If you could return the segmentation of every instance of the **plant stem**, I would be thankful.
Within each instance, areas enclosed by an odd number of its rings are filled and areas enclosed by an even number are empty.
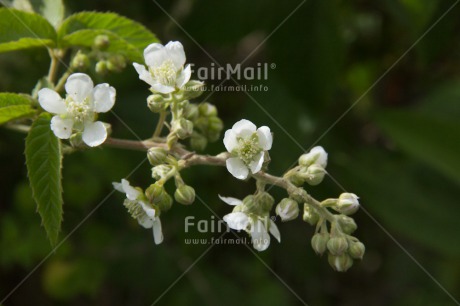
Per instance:
[[[166,117],[167,114],[165,110],[161,111],[160,111],[159,115],[159,119],[157,124],[152,138],[155,139],[159,137],[160,137],[165,121]]]
[[[55,91],[58,92],[60,92],[64,87],[65,83],[72,72],[69,68],[61,77],[57,83],[55,87]]]
[[[52,49],[48,49],[51,60],[51,61],[48,74],[48,78],[49,82],[54,84],[58,69],[59,65],[59,58]]]

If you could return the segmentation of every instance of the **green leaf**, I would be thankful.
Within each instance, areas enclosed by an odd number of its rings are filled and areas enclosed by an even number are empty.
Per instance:
[[[62,0],[42,0],[42,4],[39,10],[42,16],[43,16],[55,27],[56,27],[63,21],[65,12],[65,8]]]
[[[52,25],[44,18],[37,14],[25,12],[8,8],[0,8],[0,52],[5,52],[36,47],[52,47],[55,45],[56,37],[56,33]]]
[[[58,32],[60,44],[65,47],[76,46],[92,47],[95,37],[99,35],[108,35],[110,40],[110,45],[107,52],[124,54],[130,61],[142,61],[142,53],[146,46],[152,43],[159,41],[156,36],[139,23],[114,13],[82,12],[68,17],[61,26]]]
[[[53,133],[50,128],[51,114],[44,113],[34,122],[26,139],[25,155],[29,179],[33,194],[33,197],[37,204],[40,215],[48,237],[52,245],[56,244],[62,221],[62,208],[63,202],[62,198],[61,175],[61,166],[62,158],[60,141]]]
[[[36,113],[36,110],[32,108],[31,103],[31,98],[25,95],[12,93],[0,93],[0,124],[3,124],[9,121],[33,115]]]
[[[390,138],[403,150],[430,165],[456,181],[460,182],[460,143],[460,131],[458,123],[451,121],[433,117],[429,114],[425,114],[406,111],[387,111],[379,114],[377,118],[377,123]]]

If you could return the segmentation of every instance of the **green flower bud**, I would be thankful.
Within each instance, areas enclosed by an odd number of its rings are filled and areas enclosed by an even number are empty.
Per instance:
[[[167,105],[163,96],[159,94],[151,94],[147,99],[147,105],[149,108],[153,113],[157,113],[161,111],[166,109]]]
[[[258,203],[253,195],[248,195],[250,196],[246,196],[243,200],[243,204],[242,211],[248,213],[258,213],[260,209],[258,206]]]
[[[327,244],[329,240],[329,233],[317,233],[312,237],[311,244],[313,249],[316,253],[321,255],[325,252],[327,248]]]
[[[303,220],[311,225],[313,225],[317,224],[319,220],[319,216],[318,213],[315,212],[313,208],[306,204],[304,204]]]
[[[162,199],[164,197],[165,191],[163,186],[159,184],[155,183],[153,184],[152,184],[146,189],[145,194],[150,203],[159,203]]]
[[[350,234],[354,232],[357,228],[357,226],[354,220],[354,219],[351,218],[343,215],[339,215],[341,216],[337,216],[337,220],[343,233],[348,234]]]
[[[94,42],[93,44],[95,48],[101,50],[105,50],[109,47],[110,43],[110,40],[108,36],[106,35],[99,35],[95,37]]]
[[[76,69],[80,71],[84,71],[85,70],[89,67],[90,63],[88,56],[86,54],[79,52],[73,57],[73,58],[71,62],[71,68]]]
[[[314,164],[315,164],[323,168],[326,168],[327,164],[327,154],[325,150],[320,146],[319,146],[312,148],[309,153],[303,154],[299,159],[299,164],[302,166],[308,167]]]
[[[162,197],[158,203],[157,204],[161,211],[166,211],[170,209],[172,207],[173,201],[172,197],[166,192],[164,192]]]
[[[187,138],[192,135],[193,129],[193,123],[189,120],[182,118],[178,120],[175,120],[172,124],[172,131],[176,134],[178,138],[183,139]]]
[[[292,220],[298,217],[299,213],[299,206],[297,202],[289,198],[285,198],[277,205],[275,210],[277,215],[280,216],[280,217],[283,222]]]
[[[106,75],[109,71],[107,65],[107,61],[102,60],[98,62],[97,61],[95,68],[96,73],[102,75]]]
[[[268,214],[271,210],[275,201],[273,197],[267,192],[261,192],[256,195],[255,196],[255,200],[258,204],[262,211],[263,212]]]
[[[198,107],[196,104],[192,104],[190,103],[184,107],[184,117],[189,120],[193,120],[197,119],[199,114]]]
[[[327,244],[327,247],[329,251],[332,255],[341,255],[346,251],[348,247],[348,243],[346,238],[342,237],[331,237]]]
[[[296,173],[292,175],[290,175],[286,178],[294,185],[299,187],[303,185],[305,181],[304,180],[303,178]]]
[[[204,102],[199,105],[199,112],[201,116],[208,117],[213,117],[217,116],[217,109],[214,105],[207,102]]]
[[[185,84],[184,88],[184,92],[183,94],[185,99],[193,99],[198,97],[202,95],[203,91],[204,83],[200,81],[196,80],[191,80]]]
[[[348,270],[353,264],[353,260],[352,259],[347,253],[337,256],[330,254],[329,253],[328,259],[329,263],[334,270],[340,272],[344,272]]]
[[[112,72],[121,72],[126,66],[126,60],[124,56],[119,54],[117,54],[112,56],[108,59],[107,66],[108,70]]]
[[[323,181],[325,174],[325,169],[320,166],[316,164],[312,164],[314,165],[309,166],[306,171],[301,174],[302,176],[308,184],[314,186],[319,184]]]
[[[334,208],[338,211],[343,214],[350,215],[356,212],[359,208],[359,203],[358,199],[359,199],[355,194],[351,193],[342,193],[339,198],[337,202],[337,206]]]
[[[167,151],[165,149],[157,147],[153,147],[148,150],[147,155],[149,161],[152,166],[156,166],[164,163],[166,159],[167,155]]]
[[[223,123],[221,119],[217,117],[209,117],[208,122],[208,130],[207,134],[210,141],[213,142],[219,139],[221,131],[222,131],[223,127]]]
[[[206,147],[208,142],[206,138],[202,135],[198,133],[193,133],[190,140],[190,144],[193,150],[198,151],[204,151]]]
[[[184,205],[189,205],[193,203],[195,199],[195,191],[193,187],[187,185],[183,185],[176,189],[176,190],[174,194],[174,197],[177,202]]]
[[[365,251],[365,247],[364,244],[358,241],[351,241],[349,244],[348,254],[353,258],[356,259],[362,259],[364,255]]]

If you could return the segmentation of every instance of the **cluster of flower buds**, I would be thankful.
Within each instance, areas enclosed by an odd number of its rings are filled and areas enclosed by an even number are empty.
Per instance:
[[[287,178],[295,185],[300,186],[306,183],[313,186],[320,184],[323,181],[326,171],[325,169],[327,165],[327,153],[320,145],[311,149],[309,153],[301,155],[298,161],[299,165],[288,172],[285,176]]]

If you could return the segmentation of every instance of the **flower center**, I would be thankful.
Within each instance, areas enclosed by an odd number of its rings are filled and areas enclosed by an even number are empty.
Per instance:
[[[145,212],[141,205],[136,201],[126,199],[123,204],[127,209],[129,214],[135,219],[139,219],[145,215]]]
[[[152,74],[155,79],[160,83],[164,85],[171,86],[175,86],[177,74],[176,68],[172,60],[166,60],[166,61],[162,63],[159,67],[153,68],[152,69]]]
[[[91,107],[90,107],[88,98],[85,98],[82,102],[76,101],[70,96],[67,96],[66,101],[65,100],[67,107],[67,112],[71,118],[78,122],[84,122],[87,118],[91,117],[92,113]]]
[[[259,141],[256,134],[253,135],[245,139],[241,138],[238,140],[239,144],[237,150],[238,157],[247,165],[252,161],[255,159],[253,158],[263,150],[260,148]]]

